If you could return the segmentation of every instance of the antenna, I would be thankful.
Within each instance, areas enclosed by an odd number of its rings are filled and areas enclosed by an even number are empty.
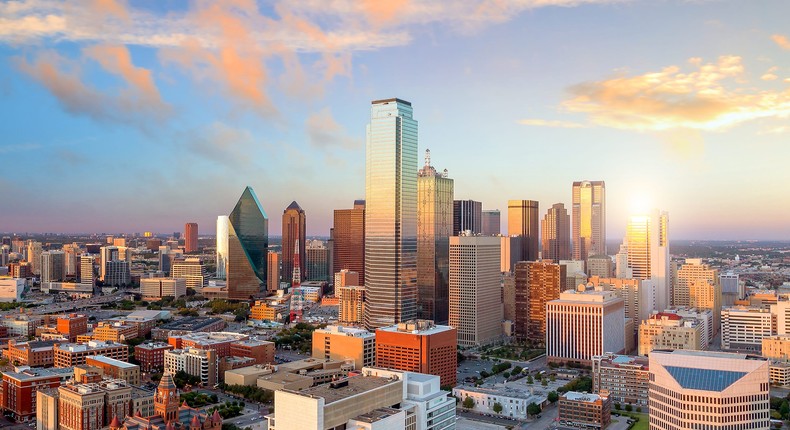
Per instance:
[[[425,167],[430,167],[430,149],[426,149],[425,154]]]

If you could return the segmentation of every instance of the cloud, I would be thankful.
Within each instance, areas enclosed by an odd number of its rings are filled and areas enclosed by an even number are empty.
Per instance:
[[[660,71],[630,77],[622,76],[606,80],[581,83],[570,88],[571,98],[562,105],[569,111],[586,113],[592,123],[614,128],[638,130],[667,130],[677,128],[686,128],[704,130],[721,130],[737,124],[761,118],[785,118],[790,115],[790,90],[776,91],[759,90],[745,85],[744,70],[740,56],[722,56],[714,63],[705,63],[699,58],[692,58],[688,61],[693,70],[686,72],[677,66],[666,67]]]
[[[349,136],[344,128],[336,122],[329,108],[325,108],[320,111],[310,115],[305,122],[306,129],[310,144],[314,147],[322,149],[336,147],[348,149],[357,149],[363,145],[360,139]]]
[[[568,121],[556,120],[532,119],[523,119],[518,121],[519,124],[530,126],[550,127],[561,128],[581,128],[586,126],[583,124]]]
[[[767,81],[772,81],[778,79],[778,76],[774,73],[778,71],[778,67],[775,66],[770,68],[769,69],[766,73],[762,75],[760,79]]]
[[[201,129],[180,134],[177,138],[187,151],[201,156],[212,162],[217,162],[231,168],[237,168],[250,165],[251,160],[249,155],[257,141],[248,130],[236,128],[221,122],[215,122]]]
[[[783,35],[777,34],[776,34],[772,36],[772,40],[781,48],[786,50],[790,50],[790,39]]]
[[[95,60],[107,71],[117,75],[121,76],[129,87],[129,91],[139,94],[141,99],[153,109],[162,110],[168,109],[162,100],[154,81],[150,70],[141,67],[137,67],[132,63],[131,56],[126,46],[100,45],[85,48],[83,51],[87,56]]]
[[[0,145],[0,154],[5,154],[9,153],[25,151],[36,150],[41,148],[41,144],[31,143],[21,143],[23,144]]]

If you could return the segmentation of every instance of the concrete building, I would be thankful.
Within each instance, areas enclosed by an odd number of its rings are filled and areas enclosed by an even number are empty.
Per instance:
[[[457,336],[456,329],[448,326],[435,325],[430,321],[417,320],[400,323],[394,326],[376,329],[376,366],[398,370],[432,374],[441,376],[441,386],[454,386],[456,382],[457,358]]]
[[[606,204],[605,181],[585,181],[573,181],[572,190],[572,226],[573,260],[586,260],[591,255],[606,253]]]
[[[100,355],[86,357],[86,365],[93,366],[102,369],[103,375],[113,378],[126,381],[130,385],[140,385],[140,366]]]
[[[157,340],[167,340],[170,336],[174,336],[196,332],[214,332],[221,331],[227,325],[222,318],[212,317],[186,317],[166,323],[151,330],[152,339]]]
[[[501,387],[494,387],[467,385],[460,385],[453,388],[452,392],[455,397],[464,400],[470,397],[474,403],[471,410],[477,413],[502,415],[511,418],[524,420],[529,418],[527,411],[529,404],[534,403],[542,408],[548,404],[546,395],[532,389],[525,389],[515,384],[507,384]],[[503,407],[502,411],[498,414],[492,409],[497,402]]]
[[[132,339],[138,337],[139,333],[137,326],[124,324],[121,322],[106,322],[102,321],[94,328],[93,335],[93,339],[101,341],[110,341],[118,343],[124,342],[128,339]]]
[[[140,363],[140,367],[143,372],[161,372],[164,367],[164,352],[175,348],[171,345],[163,342],[147,342],[135,346],[135,359]]]
[[[169,350],[164,352],[164,371],[174,375],[181,370],[190,375],[198,377],[204,386],[211,387],[219,382],[218,354],[215,350],[211,349],[205,350],[191,347],[186,349],[177,349]]]
[[[162,297],[169,297],[178,298],[186,295],[186,279],[182,278],[144,278],[140,280],[140,288],[141,294],[144,300],[161,300]]]
[[[35,334],[36,327],[42,325],[44,319],[40,316],[26,313],[14,313],[3,315],[0,319],[0,323],[7,328],[8,334],[9,336],[20,337],[28,337]]]
[[[235,357],[244,357],[254,359],[253,364],[267,364],[275,362],[275,346],[274,342],[251,338],[251,339],[236,340],[230,344],[230,356]]]
[[[175,259],[172,264],[170,272],[171,277],[177,279],[185,279],[185,288],[191,288],[199,294],[208,282],[208,275],[205,266],[200,258],[187,258],[183,259]]]
[[[625,348],[625,325],[624,302],[611,291],[588,290],[581,287],[577,290],[569,290],[561,293],[559,299],[550,301],[546,305],[546,353],[548,362],[563,363],[571,362],[590,365],[593,357],[608,352],[623,353]]]
[[[713,314],[712,333],[714,335],[720,330],[720,321],[722,305],[722,297],[720,284],[716,283],[710,283],[709,280],[701,279],[697,279],[691,281],[688,285],[688,290],[689,298],[688,302],[690,307],[704,310],[708,310]]]
[[[24,278],[0,278],[0,302],[10,303],[11,302],[20,302],[22,299],[22,295],[25,289],[26,282]]]
[[[375,365],[376,335],[363,329],[339,326],[327,326],[326,328],[313,330],[312,341],[312,357],[317,358],[339,360],[352,360],[355,370],[359,370],[363,367],[369,367]]]
[[[605,254],[595,254],[597,255],[592,255],[587,258],[587,275],[591,277],[596,276],[600,278],[610,278],[614,276],[614,264],[612,258]]]
[[[242,341],[248,339],[248,335],[232,332],[196,332],[177,335],[171,335],[168,339],[168,343],[172,345],[177,349],[194,348],[202,350],[216,350],[218,357],[223,357],[231,355],[231,345],[236,342]]]
[[[546,340],[546,305],[549,301],[558,299],[562,290],[566,274],[565,266],[548,262],[523,261],[515,264],[515,307],[522,312],[516,312],[515,327],[516,337],[539,344],[544,344]]]
[[[673,430],[678,428],[699,429],[768,429],[770,424],[769,363],[767,359],[741,354],[677,350],[673,352],[665,351],[654,351],[650,356],[649,366],[650,370],[649,409],[650,428],[658,430]]]
[[[457,330],[458,344],[465,347],[486,345],[499,340],[502,334],[503,311],[500,282],[500,238],[491,236],[463,236],[454,236],[449,239],[449,262],[450,266],[449,287],[449,325]]]
[[[790,335],[784,334],[786,335],[769,336],[762,339],[761,355],[764,357],[781,361],[790,362]]]
[[[611,423],[611,415],[612,401],[610,397],[602,395],[569,391],[561,396],[558,403],[558,418],[561,425],[565,425],[573,427],[589,429],[604,429]]]
[[[677,279],[673,294],[673,306],[692,306],[690,291],[693,283],[706,280],[708,285],[713,286],[720,292],[719,275],[718,270],[710,268],[708,265],[702,263],[702,259],[686,259],[684,264],[680,267],[677,273]]]
[[[351,326],[362,326],[364,323],[365,292],[365,286],[349,286],[336,287],[336,296],[339,300],[339,310],[338,323],[342,325]]]
[[[656,290],[656,309],[669,309],[672,297],[671,290],[668,230],[668,213],[655,210],[651,214],[631,216],[626,227],[626,234],[621,251],[625,251],[625,267],[621,267],[618,262],[618,277],[623,277],[643,280],[650,279],[655,282]]]
[[[487,236],[499,236],[501,233],[501,215],[498,209],[492,210],[482,210],[482,230],[481,234]]]
[[[626,279],[616,278],[601,278],[597,276],[591,276],[588,281],[588,286],[614,292],[624,300],[624,309],[626,318],[631,319],[636,322],[635,327],[638,331],[638,326],[639,322],[649,318],[656,306],[656,292],[654,283],[649,280]]]
[[[305,261],[306,266],[301,270],[305,275],[305,279],[311,281],[317,281],[328,282],[332,279],[330,271],[331,260],[330,251],[325,242],[320,240],[308,240],[305,252],[307,253]]]
[[[277,322],[282,321],[289,315],[290,309],[289,301],[283,302],[276,300],[263,300],[259,301],[255,301],[254,305],[251,307],[250,320],[271,321]]]
[[[763,338],[773,336],[776,323],[776,316],[767,309],[743,306],[736,306],[722,309],[721,318],[721,345],[723,350],[729,350],[761,351]]]
[[[500,236],[500,261],[501,265],[500,270],[504,273],[514,273],[516,263],[523,260],[521,257],[521,238],[517,236]]]
[[[707,334],[702,322],[694,318],[685,318],[674,313],[655,313],[641,323],[639,329],[639,343],[638,354],[645,356],[655,349],[671,349],[700,350],[707,349]]]
[[[364,286],[365,277],[365,200],[355,200],[353,209],[339,209],[334,211],[333,236],[333,266],[335,271],[346,269],[359,274],[359,283],[354,285]]]
[[[81,344],[68,343],[66,344],[56,344],[53,349],[54,353],[54,366],[57,368],[68,368],[86,363],[86,358],[90,356],[101,355],[123,361],[128,361],[128,346],[125,344],[92,340],[87,343]]]
[[[786,294],[779,294],[776,298],[776,303],[770,305],[770,309],[775,318],[776,328],[776,334],[783,335],[790,334],[790,295]]]
[[[648,406],[649,374],[649,362],[647,358],[638,356],[627,356],[608,353],[592,357],[592,367],[593,393],[607,393],[613,402],[638,406]]]
[[[531,200],[508,200],[508,236],[517,236],[519,240],[520,255],[521,261],[537,261],[539,258],[539,202]]]

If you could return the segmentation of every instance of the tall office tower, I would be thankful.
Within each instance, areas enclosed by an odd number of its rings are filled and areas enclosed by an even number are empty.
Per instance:
[[[520,236],[521,258],[525,261],[538,261],[539,239],[539,202],[530,200],[508,200],[508,236]]]
[[[297,202],[293,201],[283,212],[282,221],[282,272],[281,274],[283,282],[292,282],[292,276],[294,268],[294,244],[299,241],[299,249],[301,276],[300,282],[305,279],[306,257],[306,216],[304,210],[299,206]]]
[[[651,279],[655,281],[657,294],[657,309],[667,309],[671,303],[669,269],[668,213],[655,210],[652,214],[631,216],[626,229],[626,236],[624,240],[626,247],[626,260],[627,266],[625,270],[629,277],[642,280]],[[620,267],[618,267],[618,278],[620,274]]]
[[[228,248],[229,226],[230,223],[229,216],[218,216],[217,221],[216,248],[216,277],[220,279],[226,279],[226,268],[228,260]]]
[[[247,186],[238,201],[235,207],[229,216],[228,255],[226,270],[228,298],[244,300],[260,292],[260,284],[267,282],[268,226],[268,219],[255,193],[251,187]]]
[[[469,347],[485,345],[501,339],[503,314],[502,293],[500,282],[500,237],[486,236],[462,236],[449,237],[449,325],[457,330],[458,345]]]
[[[393,325],[416,317],[417,233],[417,174],[417,121],[413,119],[413,111],[411,103],[395,98],[372,102],[371,121],[367,128],[366,169],[365,252],[365,283],[367,298],[365,310],[365,325],[369,329]]]
[[[497,209],[493,210],[482,210],[482,229],[481,233],[484,235],[496,236],[501,234],[501,220],[500,211]]]
[[[41,253],[41,282],[52,282],[61,281],[64,279],[65,253],[61,251],[52,250],[54,251],[46,251]]]
[[[751,355],[706,351],[675,350],[671,351],[653,351],[649,358],[649,426],[653,430],[696,429],[723,430],[738,429],[769,429],[770,421],[769,360]]]
[[[515,264],[520,261],[524,261],[521,254],[521,238],[517,236],[500,236],[500,241],[501,265],[500,270],[504,273],[512,273],[514,269]]]
[[[185,230],[184,234],[185,240],[184,252],[188,253],[192,252],[196,252],[198,249],[198,224],[193,222],[185,224]]]
[[[607,352],[622,353],[625,348],[625,325],[624,302],[614,292],[581,288],[577,290],[568,290],[560,294],[558,299],[546,303],[546,353],[548,362],[559,363],[572,362],[590,366],[593,357]]]
[[[329,250],[326,246],[325,242],[320,240],[310,240],[305,250],[307,254],[305,259],[306,263],[305,269],[306,271],[301,278],[313,281],[330,281],[330,261]]]
[[[516,306],[515,334],[518,338],[527,340],[534,343],[541,344],[545,343],[546,311],[546,303],[559,298],[566,278],[566,266],[544,261],[538,262],[518,262],[515,266],[515,300]]]
[[[335,288],[347,286],[358,286],[361,284],[361,280],[357,272],[350,271],[346,269],[343,269],[335,273],[334,278],[334,284]]]
[[[108,264],[114,261],[122,261],[127,263],[127,267],[130,267],[131,253],[124,247],[110,246],[100,247],[100,273],[99,280],[104,281],[106,276]],[[114,270],[118,271],[120,266],[116,266]]]
[[[365,200],[355,200],[353,209],[339,209],[334,211],[333,240],[333,268],[335,272],[345,269],[359,273],[360,279],[360,285],[364,282],[365,276]]]
[[[613,263],[610,256],[602,254],[597,255],[592,255],[587,258],[587,275],[591,277],[596,276],[603,278],[609,278],[613,276]]]
[[[3,236],[2,238],[2,242],[0,242],[0,247],[4,245],[8,245],[10,249],[11,243],[11,237],[9,236]]]
[[[586,260],[590,255],[601,254],[606,254],[606,212],[605,185],[604,181],[575,181],[572,187],[572,220],[573,260]]]
[[[280,282],[281,260],[281,254],[270,250],[267,255],[267,291],[271,293],[276,292],[279,288]]]
[[[690,287],[693,282],[698,281],[705,281],[712,286],[719,286],[719,274],[717,269],[712,269],[707,264],[703,264],[701,259],[686,259],[684,263],[677,272],[676,285],[673,292],[673,297],[672,306],[691,306],[690,301]]]
[[[571,256],[570,225],[570,217],[562,203],[556,203],[548,210],[541,223],[542,251],[542,259],[557,262],[561,260],[570,260]]]
[[[453,206],[452,235],[457,236],[468,229],[474,234],[480,234],[482,231],[482,202],[471,200],[453,200]]]
[[[78,271],[78,266],[79,255],[81,251],[79,247],[75,242],[71,244],[64,244],[63,248],[64,256],[64,278],[76,278]]]
[[[28,240],[26,250],[26,260],[30,263],[33,275],[41,275],[41,255],[43,251],[42,248],[41,243],[33,240]]]
[[[722,303],[721,285],[717,283],[712,283],[708,280],[702,279],[695,279],[688,285],[689,293],[688,307],[695,308],[699,310],[710,310],[713,314],[713,330],[716,334],[720,327],[720,322]]]
[[[426,150],[424,167],[418,171],[417,188],[417,286],[418,290],[417,311],[420,319],[432,320],[439,324],[447,324],[448,316],[449,238],[453,232],[453,203],[454,181],[447,177],[447,170],[438,173],[430,163],[430,150]]]

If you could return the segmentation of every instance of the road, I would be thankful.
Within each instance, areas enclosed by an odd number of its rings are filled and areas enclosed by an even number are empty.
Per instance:
[[[28,309],[26,312],[37,315],[58,313],[81,309],[85,307],[101,305],[121,300],[124,294],[121,292],[117,292],[113,294],[89,298],[51,304]],[[6,315],[20,312],[17,310],[11,310],[0,313],[0,315]]]

